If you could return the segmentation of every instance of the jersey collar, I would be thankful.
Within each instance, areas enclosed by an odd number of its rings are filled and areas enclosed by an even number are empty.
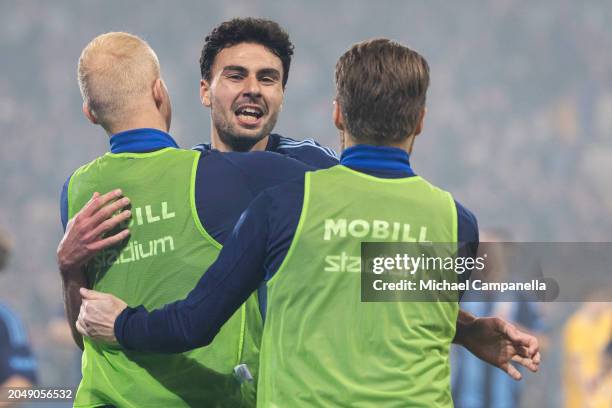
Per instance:
[[[147,128],[138,128],[116,133],[110,137],[110,143],[111,153],[138,153],[154,151],[169,147],[178,148],[178,145],[172,137],[167,133],[157,129]]]
[[[384,146],[362,145],[355,145],[344,150],[342,154],[340,164],[354,169],[387,171],[400,173],[407,177],[415,175],[409,163],[409,154],[404,150],[397,148]]]

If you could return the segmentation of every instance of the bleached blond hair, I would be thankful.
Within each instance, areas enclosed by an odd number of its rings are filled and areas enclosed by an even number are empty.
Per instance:
[[[82,51],[78,64],[78,77],[79,87],[84,101],[88,104],[90,111],[99,123],[106,128],[135,112],[143,98],[151,94],[152,85],[160,76],[160,68],[158,58],[147,42],[137,36],[123,32],[109,32],[93,39]]]

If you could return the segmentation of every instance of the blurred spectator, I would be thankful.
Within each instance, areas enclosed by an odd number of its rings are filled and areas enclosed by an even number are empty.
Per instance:
[[[565,355],[564,373],[565,407],[570,408],[610,408],[612,404],[612,380],[610,348],[612,329],[612,304],[604,302],[586,302],[570,318],[565,327],[564,336]],[[602,294],[597,294],[600,299]]]
[[[23,387],[30,387],[36,382],[35,361],[31,353],[26,333],[21,322],[17,316],[5,306],[0,303],[0,389]],[[3,270],[7,263],[10,247],[9,240],[0,232],[0,272]],[[11,403],[0,401],[0,407],[8,407],[14,405]]]
[[[81,364],[82,352],[76,345],[68,322],[63,307],[58,307],[55,314],[51,318],[47,326],[49,338],[54,344],[56,350],[62,349],[68,361],[64,360],[68,363],[69,370],[66,370],[62,378],[62,385],[71,388],[76,389],[81,381]]]
[[[451,356],[453,400],[456,408],[510,408],[520,406],[521,396],[521,383],[515,381],[504,372],[480,360],[468,352],[454,346]],[[480,299],[476,301],[463,301],[461,305],[463,309],[477,316],[497,316],[511,322],[523,330],[530,332],[542,332],[543,326],[538,304],[519,299],[511,302],[497,300],[493,294],[490,300]],[[482,231],[480,238],[483,243],[497,242],[497,244],[488,246],[487,252],[486,272],[487,281],[496,282],[502,282],[511,278],[508,272],[508,263],[504,252],[506,248],[499,243],[509,241],[509,234],[501,230]]]

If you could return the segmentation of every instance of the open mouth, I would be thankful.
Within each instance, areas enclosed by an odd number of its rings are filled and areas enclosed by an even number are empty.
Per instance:
[[[243,105],[234,111],[239,121],[245,124],[254,124],[258,123],[259,119],[264,115],[263,109],[258,106],[254,105]]]

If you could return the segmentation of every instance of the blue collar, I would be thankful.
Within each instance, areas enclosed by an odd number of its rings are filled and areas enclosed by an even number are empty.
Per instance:
[[[405,177],[415,176],[415,174],[411,168],[409,161],[409,154],[404,150],[397,148],[384,146],[364,145],[355,145],[343,151],[342,154],[340,164],[359,170],[370,170],[396,173]]]
[[[178,148],[178,145],[171,136],[167,133],[157,129],[147,128],[139,128],[117,133],[110,137],[110,141],[111,153],[138,153],[149,152],[169,147]]]

